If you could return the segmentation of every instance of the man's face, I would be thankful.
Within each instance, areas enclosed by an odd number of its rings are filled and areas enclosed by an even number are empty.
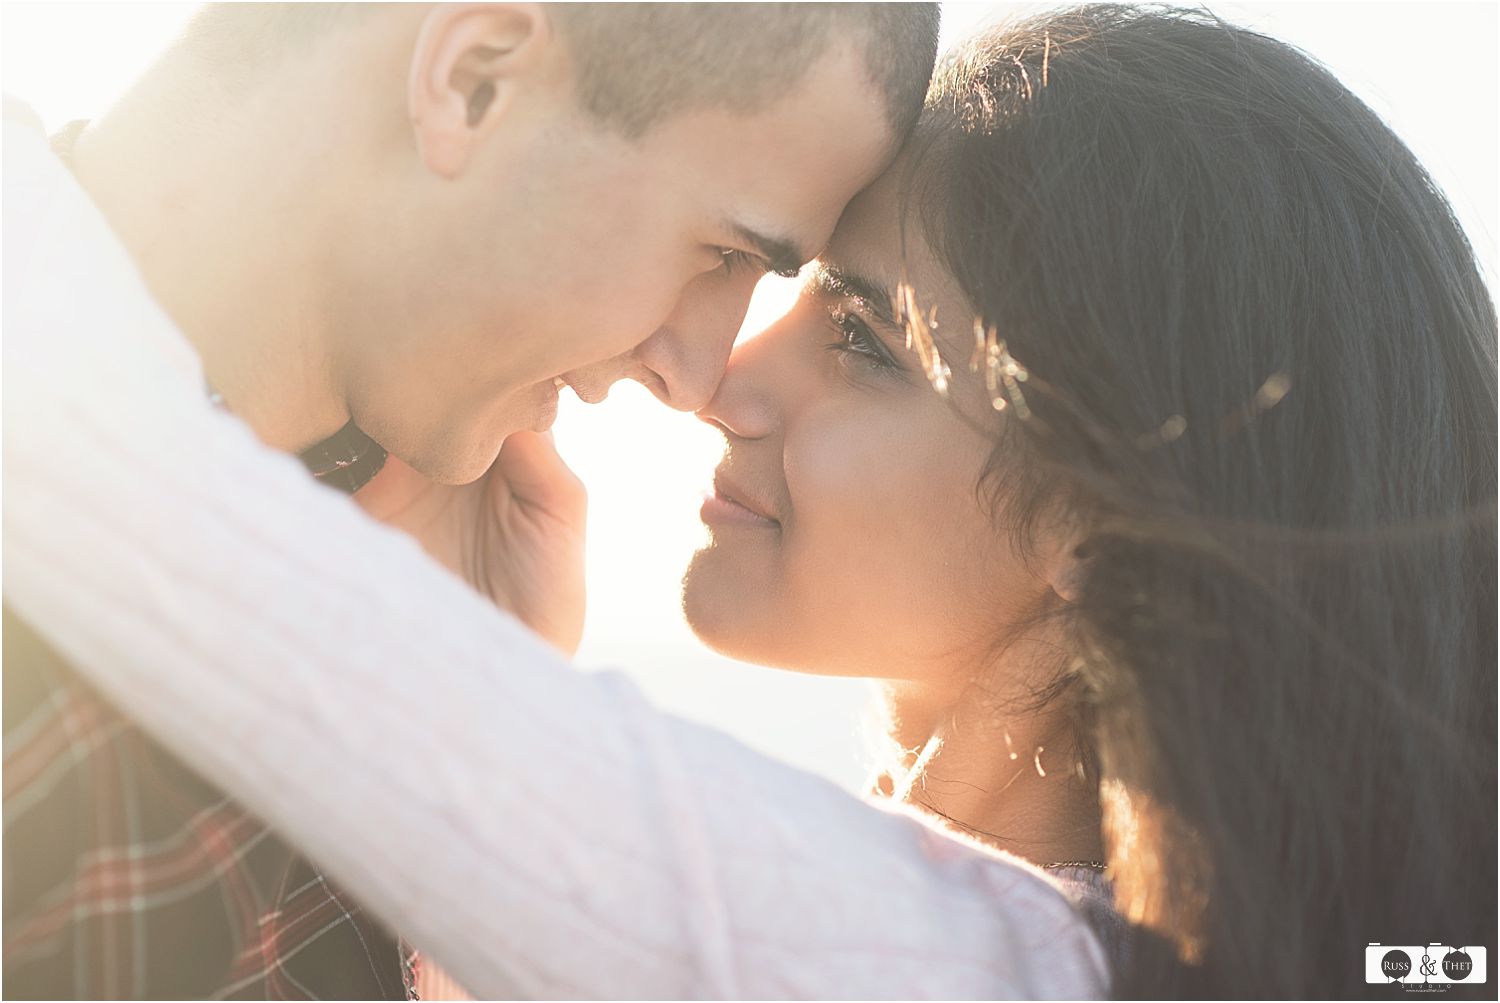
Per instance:
[[[663,119],[638,139],[626,139],[587,115],[566,87],[530,86],[508,96],[503,119],[478,142],[461,171],[448,178],[417,170],[383,184],[371,212],[383,216],[366,249],[374,281],[351,275],[338,362],[352,418],[393,453],[436,481],[466,483],[486,471],[511,431],[548,428],[557,408],[558,376],[585,401],[600,401],[617,378],[636,378],[672,407],[693,411],[711,398],[758,278],[769,267],[794,269],[822,249],[849,198],[876,176],[894,151],[882,95],[868,81],[860,54],[842,46],[830,49],[790,92],[762,111],[744,116],[721,108],[691,110]]]

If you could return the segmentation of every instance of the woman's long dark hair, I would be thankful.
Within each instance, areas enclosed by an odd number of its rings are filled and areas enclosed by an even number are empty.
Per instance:
[[[1431,178],[1383,122],[1321,67],[1291,47],[1201,13],[1104,5],[1047,15],[973,40],[939,69],[913,161],[925,236],[1028,376],[991,464],[994,499],[1018,536],[1043,508],[1063,503],[1087,526],[1083,594],[1067,613],[1082,655],[1068,670],[1069,691],[1085,706],[1119,907],[1136,922],[1130,958],[1115,974],[1117,996],[1363,994],[1365,944],[1496,944],[1496,316],[1468,242]]]

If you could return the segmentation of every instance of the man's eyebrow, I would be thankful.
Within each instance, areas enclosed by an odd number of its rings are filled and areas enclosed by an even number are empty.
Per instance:
[[[891,328],[900,329],[894,318],[892,293],[875,281],[820,262],[811,278],[812,288],[821,295],[836,297],[851,297],[860,299],[877,320]]]
[[[767,261],[770,271],[789,277],[795,276],[802,266],[814,256],[810,253],[806,253],[793,242],[789,240],[767,236],[743,224],[735,223],[730,227],[737,237],[749,244]]]

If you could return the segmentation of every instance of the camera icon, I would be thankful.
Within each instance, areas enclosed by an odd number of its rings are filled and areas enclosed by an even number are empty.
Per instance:
[[[1409,985],[1434,984],[1483,984],[1487,979],[1487,951],[1485,947],[1439,945],[1386,945],[1371,943],[1365,949],[1365,974],[1367,983],[1400,983]]]

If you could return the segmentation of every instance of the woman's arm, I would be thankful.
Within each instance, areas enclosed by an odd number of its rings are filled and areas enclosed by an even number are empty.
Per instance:
[[[378,915],[424,949],[478,995],[683,997],[1097,995],[1102,989],[1102,956],[1087,929],[1046,880],[756,754],[718,733],[654,712],[622,676],[584,674],[425,556],[410,539],[370,521],[347,499],[309,482],[293,459],[264,449],[243,425],[204,404],[196,361],[91,208],[73,190],[7,218],[6,271],[4,408],[6,602],[52,640],[81,672],[176,753],[269,821]]]

